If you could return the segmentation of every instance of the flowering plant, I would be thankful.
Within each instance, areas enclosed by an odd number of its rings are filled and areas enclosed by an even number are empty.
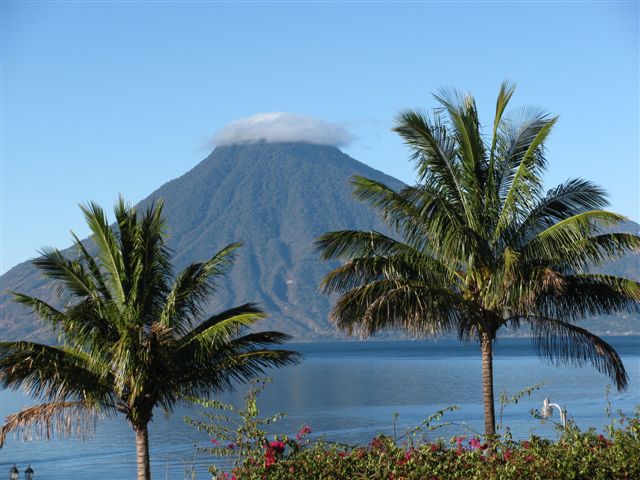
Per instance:
[[[234,430],[221,424],[219,419],[226,416],[210,415],[217,423],[201,425],[191,422],[212,434],[211,447],[203,448],[214,455],[235,454],[235,464],[230,473],[220,472],[214,467],[209,468],[216,480],[314,480],[321,478],[344,480],[363,478],[374,480],[450,480],[499,478],[503,480],[518,480],[524,478],[603,480],[640,478],[640,464],[637,453],[640,449],[640,406],[632,418],[622,415],[600,434],[591,429],[583,433],[571,421],[567,429],[558,430],[561,434],[557,442],[533,436],[527,440],[515,441],[508,435],[485,438],[478,436],[455,436],[448,445],[443,439],[431,440],[424,433],[449,423],[434,424],[447,411],[455,409],[450,407],[434,414],[417,427],[400,436],[394,436],[378,435],[366,446],[345,445],[320,441],[310,442],[311,427],[304,424],[293,438],[281,435],[268,439],[262,426],[276,421],[281,416],[259,419],[256,396],[264,388],[264,383],[253,385],[246,397],[246,409],[226,408],[237,413],[241,419]]]
[[[319,478],[328,478],[336,480],[368,479],[375,480],[482,480],[492,478],[507,480],[533,479],[558,480],[572,479],[585,480],[640,479],[640,464],[637,453],[640,449],[640,409],[635,418],[627,419],[623,428],[616,429],[611,436],[590,430],[583,432],[572,426],[557,442],[536,437],[521,441],[494,439],[490,448],[482,438],[474,437],[467,439],[462,436],[453,437],[448,447],[442,440],[414,445],[396,444],[391,437],[382,435],[374,438],[367,447],[357,446],[351,447],[323,442],[316,442],[305,448],[280,457],[274,454],[271,461],[260,464],[243,464],[238,471],[238,478],[249,480],[315,480]]]
[[[207,409],[213,409],[213,412],[206,410],[202,413],[207,420],[200,420],[185,416],[185,422],[193,426],[200,431],[206,431],[211,437],[210,441],[211,446],[201,447],[197,450],[217,456],[232,457],[234,466],[231,473],[220,472],[218,467],[210,465],[209,470],[214,476],[224,480],[236,480],[238,467],[245,464],[262,464],[268,467],[275,462],[276,458],[284,452],[285,443],[276,439],[270,443],[267,439],[267,434],[265,427],[278,421],[284,414],[280,413],[264,418],[260,418],[257,403],[257,397],[271,380],[267,378],[253,380],[244,398],[244,407],[239,407],[213,400],[190,399],[195,403]]]

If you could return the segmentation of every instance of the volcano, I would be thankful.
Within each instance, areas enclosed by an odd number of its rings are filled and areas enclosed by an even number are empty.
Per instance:
[[[213,312],[248,302],[256,302],[271,316],[260,325],[267,329],[287,332],[300,342],[345,338],[327,322],[332,299],[321,294],[318,287],[323,276],[335,265],[322,261],[312,244],[323,233],[334,230],[349,229],[388,231],[381,220],[369,206],[353,198],[350,180],[355,174],[380,181],[395,189],[402,188],[402,182],[351,158],[335,147],[305,143],[270,143],[264,142],[219,146],[203,161],[184,175],[165,184],[137,205],[142,208],[159,199],[163,200],[168,229],[168,244],[174,253],[174,266],[177,272],[191,262],[205,260],[225,245],[239,241],[243,243],[234,263],[206,310]],[[0,313],[2,320],[1,340],[29,339],[52,342],[51,332],[24,308],[11,302],[6,290],[28,293],[55,303],[54,288],[27,261],[14,267],[1,277]],[[640,334],[640,318],[633,316],[608,316],[585,320],[580,325],[597,334]],[[604,268],[604,272],[636,279],[640,277],[639,255],[630,255]],[[615,229],[638,233],[638,224],[628,222]],[[71,257],[76,253],[70,250],[65,253]]]
[[[212,312],[247,302],[257,302],[270,316],[263,323],[265,327],[289,333],[297,340],[314,340],[329,339],[338,335],[327,321],[331,300],[319,292],[318,285],[331,266],[322,261],[313,246],[314,239],[327,231],[348,228],[386,230],[379,217],[367,205],[353,198],[350,179],[355,174],[381,181],[393,188],[402,187],[400,181],[351,158],[336,147],[306,143],[258,143],[218,146],[209,156],[186,174],[165,184],[136,206],[142,209],[155,200],[163,199],[168,230],[168,245],[173,250],[175,272],[192,262],[205,260],[225,245],[238,241],[244,244],[237,254],[236,259],[208,308]],[[6,290],[24,292],[55,302],[54,289],[27,261],[14,267],[0,278],[3,292],[0,301],[3,327],[0,336],[4,341],[26,338],[48,340],[51,334],[24,308],[11,302]],[[76,253],[70,250],[66,254],[71,257]],[[108,213],[110,206],[102,205]]]

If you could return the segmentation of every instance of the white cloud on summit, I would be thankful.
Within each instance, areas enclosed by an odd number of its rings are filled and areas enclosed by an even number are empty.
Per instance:
[[[300,142],[336,146],[347,146],[353,138],[346,129],[340,125],[323,121],[312,117],[292,113],[272,112],[270,113],[260,113],[230,123],[216,134],[213,141],[217,146],[234,144],[253,143],[264,141],[271,143],[284,142]]]

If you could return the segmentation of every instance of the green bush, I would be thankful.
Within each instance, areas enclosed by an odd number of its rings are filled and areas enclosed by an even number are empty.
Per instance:
[[[450,480],[458,479],[533,480],[574,479],[605,480],[640,479],[640,406],[633,417],[627,417],[621,412],[601,434],[592,429],[582,432],[570,421],[566,429],[558,426],[561,435],[557,442],[533,436],[527,441],[513,441],[508,433],[492,439],[491,446],[479,436],[461,436],[452,438],[448,443],[443,440],[429,441],[424,433],[448,424],[439,422],[446,412],[456,408],[450,407],[437,412],[419,425],[400,436],[378,436],[364,447],[309,440],[310,427],[303,425],[294,439],[281,434],[270,441],[262,427],[277,421],[281,414],[265,419],[259,417],[256,398],[264,386],[264,380],[254,383],[245,397],[246,407],[242,409],[215,402],[198,402],[203,405],[235,413],[238,420],[225,415],[206,413],[211,423],[187,420],[200,430],[205,430],[212,435],[212,446],[202,450],[214,455],[230,455],[234,458],[233,467],[229,466],[226,472],[212,466],[210,470],[215,480]],[[513,397],[517,400],[538,386],[522,392]]]
[[[448,446],[441,441],[414,446],[398,445],[389,437],[381,436],[373,439],[369,446],[349,448],[325,443],[314,443],[305,448],[290,447],[289,442],[284,450],[276,452],[268,447],[264,449],[263,462],[245,462],[228,473],[219,475],[218,479],[329,480],[379,479],[383,480],[515,479],[538,479],[542,480],[563,479],[640,479],[640,422],[638,414],[626,423],[625,428],[615,430],[612,436],[605,436],[592,430],[583,433],[572,427],[556,442],[535,437],[523,442],[496,442],[491,448],[479,438],[454,437]]]

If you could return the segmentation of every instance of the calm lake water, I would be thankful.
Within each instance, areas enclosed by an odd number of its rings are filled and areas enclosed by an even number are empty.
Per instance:
[[[276,432],[295,434],[302,424],[309,424],[313,429],[312,437],[347,443],[365,443],[380,433],[392,434],[394,412],[398,412],[398,431],[414,426],[439,409],[456,404],[460,410],[447,414],[444,419],[455,423],[432,433],[443,437],[483,430],[480,353],[476,345],[463,346],[455,340],[329,343],[289,345],[306,356],[302,365],[271,372],[272,381],[257,400],[262,414],[288,413],[275,427]],[[591,367],[555,367],[542,362],[533,352],[528,339],[501,339],[497,345],[494,367],[496,397],[502,391],[512,394],[535,384],[546,382],[540,389],[517,404],[505,407],[503,420],[516,438],[525,438],[532,434],[555,438],[556,434],[552,423],[533,419],[529,413],[532,408],[540,409],[545,396],[565,407],[580,428],[596,427],[600,430],[607,422],[605,392],[610,380]],[[35,440],[27,442],[11,436],[0,452],[0,479],[6,479],[10,468],[15,462],[22,472],[30,462],[38,480],[107,480],[135,478],[136,465],[134,435],[122,417],[98,421],[96,434],[84,442],[74,439]],[[152,471],[154,479],[183,479],[185,466],[197,465],[198,479],[209,479],[205,468],[218,460],[196,451],[196,446],[210,446],[208,436],[185,424],[182,418],[186,415],[198,417],[197,409],[181,405],[168,419],[158,410],[150,427]],[[640,405],[640,337],[612,337],[607,339],[620,353],[631,379],[629,389],[621,393],[614,390],[609,396],[613,409],[632,414],[636,405]],[[34,402],[14,391],[1,391],[0,413],[2,418]],[[220,399],[240,404],[245,391],[241,386],[236,393],[226,395]]]

